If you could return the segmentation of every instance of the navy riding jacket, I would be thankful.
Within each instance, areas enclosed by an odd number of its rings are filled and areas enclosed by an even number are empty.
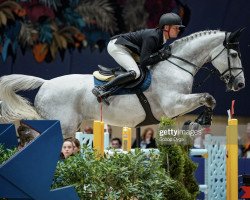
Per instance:
[[[114,43],[117,44],[124,45],[125,46],[133,52],[139,55],[140,57],[140,66],[143,67],[150,65],[154,65],[160,61],[158,57],[153,57],[150,55],[154,54],[163,48],[163,32],[161,29],[155,28],[157,29],[145,29],[134,32],[131,32],[115,36],[111,39],[113,39],[117,38],[117,41]]]

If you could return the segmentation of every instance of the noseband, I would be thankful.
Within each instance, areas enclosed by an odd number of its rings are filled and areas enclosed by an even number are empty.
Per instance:
[[[224,45],[227,50],[228,70],[227,68],[224,72],[223,71],[220,75],[220,79],[222,80],[231,87],[235,79],[242,73],[243,73],[243,67],[232,68],[230,58],[230,54],[229,50],[231,49],[235,50],[238,54],[238,55],[241,60],[241,55],[239,49],[239,42],[232,42],[228,41],[227,36],[228,33],[226,31],[225,36]],[[240,70],[240,71],[235,77],[232,73],[233,70]],[[228,71],[229,73],[226,75],[225,75]]]

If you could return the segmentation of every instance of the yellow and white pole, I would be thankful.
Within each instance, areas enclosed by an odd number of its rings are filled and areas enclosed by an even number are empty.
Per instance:
[[[122,132],[122,147],[123,151],[127,151],[127,152],[131,151],[131,128],[125,127],[123,127]]]
[[[105,155],[104,154],[104,122],[100,121],[94,121],[93,127],[93,131],[94,135],[93,140],[94,149],[96,150],[98,155],[97,156],[97,157]]]
[[[228,121],[228,125],[226,128],[226,138],[227,142],[226,147],[227,152],[226,163],[226,194],[227,200],[238,200],[238,120],[236,119],[229,119]]]

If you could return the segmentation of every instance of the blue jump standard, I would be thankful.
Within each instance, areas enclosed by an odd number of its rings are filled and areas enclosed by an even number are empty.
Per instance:
[[[22,122],[40,133],[40,136],[30,143],[24,148],[3,164],[0,167],[0,198],[19,199],[52,200],[79,200],[79,198],[73,186],[71,186],[50,190],[54,174],[61,150],[63,139],[59,121],[53,120],[35,120],[37,121],[28,120]],[[16,135],[14,125],[6,125],[0,124],[0,143],[3,143],[6,147],[10,147],[7,145],[13,146],[13,144],[17,144],[17,138],[13,136]],[[11,137],[10,134],[14,134]]]
[[[15,126],[12,124],[0,124],[0,144],[2,144],[5,148],[9,149],[17,147],[18,143],[16,135]]]

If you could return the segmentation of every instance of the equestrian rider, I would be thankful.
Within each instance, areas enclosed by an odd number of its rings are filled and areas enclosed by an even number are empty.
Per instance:
[[[109,53],[120,66],[124,68],[127,72],[116,77],[102,86],[97,86],[92,90],[93,94],[99,98],[105,93],[110,90],[113,86],[123,85],[136,79],[140,76],[140,71],[136,62],[132,56],[132,52],[140,56],[140,67],[143,68],[149,65],[153,65],[159,62],[167,59],[171,54],[169,48],[163,48],[164,43],[171,38],[176,38],[178,35],[180,27],[183,27],[181,18],[177,14],[173,13],[167,13],[162,15],[159,21],[159,27],[152,29],[145,29],[134,32],[131,32],[115,36],[111,40],[108,44],[107,49]]]

